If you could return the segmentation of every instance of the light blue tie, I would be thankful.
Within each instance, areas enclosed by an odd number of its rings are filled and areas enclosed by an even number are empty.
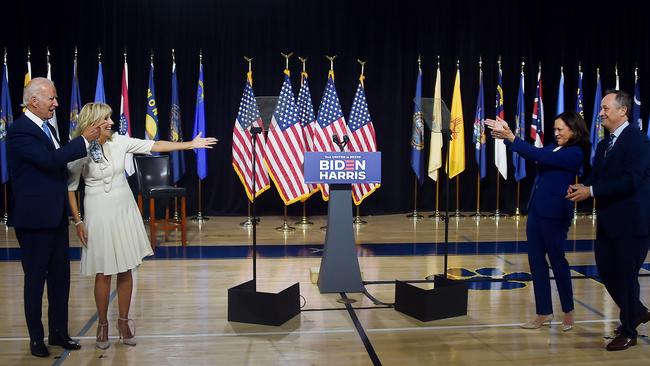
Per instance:
[[[48,121],[46,121],[42,124],[42,128],[44,132],[51,141],[52,141],[52,136],[51,132],[49,128],[49,125]]]

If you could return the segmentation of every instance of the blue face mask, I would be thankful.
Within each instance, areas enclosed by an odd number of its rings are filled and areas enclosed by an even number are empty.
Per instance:
[[[101,145],[99,144],[97,140],[96,140],[89,142],[89,152],[92,160],[97,163],[101,162],[103,158],[103,153]]]

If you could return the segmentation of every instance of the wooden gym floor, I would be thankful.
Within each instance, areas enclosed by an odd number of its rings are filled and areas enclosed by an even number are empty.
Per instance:
[[[349,309],[338,301],[340,294],[321,294],[310,279],[310,269],[319,267],[324,233],[325,217],[312,217],[314,224],[285,234],[274,229],[282,224],[281,217],[262,217],[258,230],[258,288],[263,291],[276,292],[299,281],[303,307],[301,314],[279,327],[227,322],[227,289],[252,278],[250,253],[251,231],[240,226],[241,217],[212,217],[202,225],[190,223],[188,229],[189,247],[183,248],[173,241],[159,243],[155,258],[146,261],[137,271],[137,290],[131,313],[137,324],[137,347],[130,347],[117,343],[117,300],[113,290],[109,312],[111,347],[105,351],[94,348],[94,338],[97,322],[93,293],[93,278],[78,275],[79,242],[71,231],[72,278],[69,311],[69,331],[83,346],[80,351],[64,352],[60,347],[50,347],[51,358],[41,359],[30,356],[22,302],[23,277],[15,235],[11,228],[0,231],[0,365],[373,365],[427,365],[431,364],[480,365],[647,365],[650,360],[650,324],[640,325],[638,345],[622,352],[605,352],[604,345],[618,323],[618,309],[597,280],[581,277],[594,274],[593,244],[594,228],[591,218],[579,218],[569,233],[567,257],[573,269],[576,328],[566,333],[559,328],[562,315],[554,283],[553,298],[556,320],[550,328],[523,330],[517,326],[535,315],[531,282],[514,279],[497,282],[480,281],[470,282],[468,315],[425,323],[398,312],[386,305],[394,302],[394,284],[375,284],[373,281],[420,280],[430,274],[443,272],[442,242],[444,238],[443,223],[428,218],[415,222],[402,215],[362,217],[369,223],[356,227],[359,261],[368,293],[381,303],[375,303],[362,293],[346,294],[356,301]],[[496,278],[529,271],[526,254],[525,218],[480,219],[464,218],[450,221],[449,273],[461,278],[488,277]],[[650,305],[650,277],[640,277],[641,295],[645,304]],[[646,263],[642,273],[650,275],[650,264]]]

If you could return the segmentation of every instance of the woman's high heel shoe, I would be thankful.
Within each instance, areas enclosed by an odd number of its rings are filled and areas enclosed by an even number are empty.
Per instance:
[[[574,323],[573,315],[573,311],[570,312],[566,313],[565,314],[564,319],[562,323],[562,331],[565,332],[569,331],[573,329]]]
[[[524,329],[537,329],[546,324],[550,327],[551,327],[551,322],[553,319],[553,314],[549,314],[547,315],[538,315],[534,320],[521,325],[520,327]]]
[[[118,318],[118,327],[119,337],[123,344],[130,346],[136,346],[135,331],[135,323],[133,319],[127,318]],[[128,323],[129,321],[133,322],[133,330],[130,329]]]
[[[96,338],[96,347],[100,349],[105,350],[109,348],[110,347],[110,343],[108,335],[108,322],[106,323],[98,323]]]

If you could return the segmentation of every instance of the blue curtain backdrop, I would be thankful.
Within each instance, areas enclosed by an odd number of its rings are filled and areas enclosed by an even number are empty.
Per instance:
[[[585,116],[591,116],[597,66],[600,70],[604,89],[614,87],[614,68],[617,63],[622,89],[633,92],[635,63],[639,66],[642,97],[650,95],[650,28],[640,2],[625,2],[603,18],[603,8],[592,2],[414,0],[392,1],[385,4],[370,0],[305,1],[301,0],[256,1],[173,0],[105,1],[77,0],[58,2],[9,0],[0,5],[4,17],[0,29],[0,47],[7,47],[13,110],[18,111],[27,51],[30,46],[33,76],[46,76],[46,47],[50,48],[54,79],[60,96],[59,121],[62,137],[67,135],[74,46],[79,49],[79,78],[82,103],[92,101],[96,79],[97,53],[101,48],[107,102],[114,108],[114,121],[118,118],[124,49],[128,52],[132,132],[135,137],[144,137],[145,103],[150,51],[154,56],[160,136],[168,136],[171,89],[171,47],[176,51],[184,140],[191,138],[200,48],[203,52],[207,134],[219,138],[219,145],[208,153],[209,175],[203,182],[203,214],[246,214],[245,193],[231,166],[231,134],[248,67],[243,56],[253,57],[255,95],[278,95],[283,78],[284,59],[279,53],[295,52],[289,68],[298,76],[302,67],[296,56],[307,57],[313,101],[317,110],[326,80],[329,64],[324,55],[338,55],[335,66],[337,91],[347,119],[360,71],[357,58],[366,60],[366,95],[383,158],[383,186],[362,204],[362,214],[404,212],[413,209],[413,174],[409,163],[413,91],[417,75],[417,56],[422,55],[423,97],[433,96],[436,55],[441,57],[443,100],[450,106],[456,60],[460,60],[464,116],[473,116],[478,85],[478,59],[483,58],[486,118],[494,116],[494,100],[498,55],[502,56],[506,118],[513,123],[521,62],[525,59],[526,111],[532,111],[538,61],[542,63],[547,140],[552,136],[552,117],[556,107],[560,66],[564,66],[566,105],[574,105],[579,60],[584,72]],[[473,144],[466,142],[467,169],[461,175],[461,210],[475,210],[476,178]],[[481,183],[481,208],[487,210],[495,209],[495,174],[492,139],[487,140],[488,175]],[[187,172],[179,184],[188,188],[188,210],[195,213],[198,193],[194,154],[185,154]],[[510,161],[509,180],[501,183],[501,210],[507,212],[514,211],[516,190]],[[282,203],[275,189],[259,197],[258,213],[281,213]],[[432,209],[435,201],[435,184],[427,178],[418,196],[420,209]],[[325,205],[316,195],[309,202],[309,213],[325,213]],[[533,173],[522,181],[521,206],[524,210]],[[644,99],[641,112],[646,127],[650,102]],[[466,117],[465,132],[468,142],[472,135],[472,120]],[[290,214],[299,215],[300,205],[290,206]],[[299,89],[299,77],[294,77],[294,91]],[[428,156],[428,132],[424,156]],[[531,119],[526,115],[527,131]]]

